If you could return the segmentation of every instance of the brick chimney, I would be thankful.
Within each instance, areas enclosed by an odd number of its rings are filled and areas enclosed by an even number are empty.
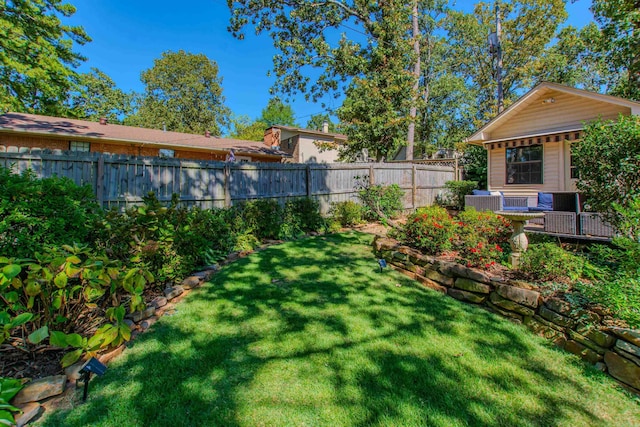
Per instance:
[[[107,118],[105,117],[100,117],[99,122],[100,125],[107,125],[108,121],[107,123]]]
[[[324,120],[322,126],[322,132],[325,133],[329,133],[329,125],[328,121]]]
[[[211,136],[210,131],[208,130],[206,130],[204,134],[204,135],[206,138],[210,138]]]

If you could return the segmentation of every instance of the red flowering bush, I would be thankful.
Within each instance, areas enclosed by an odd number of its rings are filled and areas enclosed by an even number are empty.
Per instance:
[[[509,238],[511,234],[511,225],[509,221],[502,217],[491,212],[477,212],[474,208],[468,209],[459,213],[456,219],[457,232],[456,247],[463,262],[468,266],[483,268],[488,268],[506,259],[506,252],[510,251]]]
[[[403,236],[406,243],[429,254],[435,255],[451,249],[455,238],[456,226],[455,224],[444,208],[437,206],[433,206],[419,209],[413,214],[409,216],[403,230]]]

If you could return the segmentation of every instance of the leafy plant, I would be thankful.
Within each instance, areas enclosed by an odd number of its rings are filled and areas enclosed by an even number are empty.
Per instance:
[[[20,174],[14,174],[8,169],[0,168],[0,254],[21,258],[32,258],[35,253],[42,251],[46,245],[70,244],[74,242],[80,243],[92,240],[93,227],[100,215],[100,209],[95,200],[91,186],[87,185],[80,187],[69,179],[56,177],[37,179],[33,171],[27,170]]]
[[[575,281],[581,276],[585,263],[584,258],[571,253],[554,243],[531,244],[527,251],[522,254],[520,262],[520,271],[525,274],[532,280],[538,282],[558,280],[568,280]]]
[[[358,196],[362,203],[363,207],[363,215],[366,220],[380,220],[384,221],[388,218],[393,218],[398,216],[401,212],[403,208],[402,198],[403,196],[403,191],[396,183],[388,186],[376,185],[371,185],[365,176],[358,181]]]
[[[363,222],[363,209],[361,205],[353,201],[350,200],[341,202],[333,203],[330,210],[330,214],[334,220],[335,220],[343,227],[351,227],[359,224]]]
[[[465,208],[465,196],[472,193],[472,191],[478,187],[478,182],[474,181],[446,181],[445,186],[446,192],[440,197],[440,202],[443,206],[461,210]]]
[[[478,212],[472,207],[458,213],[456,220],[457,230],[457,236],[455,240],[455,247],[459,252],[459,256],[470,266],[488,268],[503,261],[509,251],[508,239],[511,233],[509,221],[502,217],[491,212]]]
[[[294,238],[306,233],[322,230],[325,224],[325,220],[320,214],[319,204],[316,200],[309,198],[297,198],[286,201],[282,220],[280,237],[285,239]]]
[[[22,412],[17,408],[9,404],[10,400],[23,388],[21,381],[14,379],[0,377],[0,424],[10,426],[15,425],[15,419],[13,413]]]
[[[408,217],[406,223],[402,229],[402,234],[408,244],[424,251],[429,254],[438,254],[443,252],[452,248],[456,228],[455,224],[444,208],[437,206],[432,206],[425,208],[421,208],[413,214]]]

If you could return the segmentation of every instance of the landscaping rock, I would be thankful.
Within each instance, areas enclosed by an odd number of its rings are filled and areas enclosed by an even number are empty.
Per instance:
[[[639,347],[624,340],[618,339],[615,344],[615,347],[633,355],[637,357],[640,357],[640,347]]]
[[[447,294],[456,299],[463,301],[479,304],[483,303],[486,299],[486,295],[478,295],[471,292],[453,288],[447,288]]]
[[[603,356],[594,351],[580,343],[576,341],[572,340],[568,340],[563,348],[567,351],[577,355],[592,364],[594,364],[602,360]]]
[[[613,349],[615,350],[614,351],[621,356],[633,362],[637,365],[640,366],[640,357],[637,357],[632,354],[625,351],[617,347]]]
[[[507,310],[526,316],[533,316],[536,312],[532,309],[524,306],[507,299],[500,296],[495,292],[490,293],[490,301],[495,305]]]
[[[101,355],[98,358],[99,361],[104,364],[107,364],[116,357],[118,356],[124,351],[125,347],[124,345],[121,345],[115,349]],[[136,333],[138,333],[137,330]],[[132,335],[133,337],[133,332]]]
[[[14,405],[23,412],[20,414],[16,415],[15,419],[16,423],[16,427],[23,427],[39,415],[42,411],[42,407],[39,403],[33,402],[29,402],[29,403]]]
[[[12,400],[12,404],[19,404],[38,401],[60,394],[64,391],[67,379],[66,375],[56,375],[35,380],[29,383],[22,389],[18,393]]]
[[[486,302],[486,305],[489,310],[497,314],[499,314],[505,317],[518,320],[522,323],[524,317],[518,314],[504,309],[498,306],[493,304],[490,302]]]
[[[173,287],[169,287],[164,290],[164,294],[168,301],[180,295],[184,292],[184,288],[181,286],[177,285]]]
[[[429,269],[425,272],[424,276],[440,284],[448,287],[452,287],[455,279],[442,274],[436,270]]]
[[[158,309],[165,306],[167,303],[168,302],[166,297],[158,296],[159,297],[155,297],[150,303],[151,306],[157,309]]]
[[[616,327],[612,327],[608,329],[619,337],[630,343],[640,347],[640,330],[636,330],[632,329]]]
[[[489,294],[492,289],[490,286],[480,282],[462,277],[456,279],[453,287],[471,292],[486,294]]]
[[[399,266],[395,264],[390,264],[390,267],[399,272],[411,278],[411,279],[415,279],[416,278],[416,274],[415,273],[404,269],[402,265],[400,266]]]
[[[81,376],[80,371],[84,365],[85,363],[84,361],[80,361],[64,369],[65,375],[66,375],[68,380],[72,382],[74,382],[78,380]]]
[[[438,267],[438,270],[443,274],[453,277],[460,277],[473,280],[479,282],[487,283],[488,284],[492,282],[489,275],[481,271],[465,267],[461,265],[456,263],[446,262],[441,262]]]
[[[142,331],[145,331],[150,328],[153,324],[157,322],[158,318],[155,316],[154,316],[140,322],[140,327]]]
[[[541,317],[537,314],[533,316],[533,319],[542,324],[546,326],[561,332],[564,333],[564,328],[561,326],[547,320]]]
[[[640,366],[639,366],[614,352],[608,351],[610,352],[605,353],[604,360],[607,366],[609,374],[620,381],[636,389],[640,389]]]
[[[416,280],[421,283],[427,287],[442,293],[446,294],[447,292],[447,288],[428,278],[423,276],[417,275],[416,276]]]
[[[607,371],[607,367],[605,363],[601,361],[601,362],[596,363],[594,366],[594,368],[602,372],[606,372]]]
[[[606,348],[610,348],[616,341],[614,337],[602,331],[593,328],[583,333],[585,337],[594,342],[601,347]]]
[[[125,318],[123,322],[131,329],[135,329],[136,327],[136,325],[134,321],[128,318]]]
[[[572,330],[568,331],[570,337],[574,340],[598,353],[602,355],[607,351],[607,349],[599,346],[595,343],[591,341],[584,336]]]
[[[566,341],[564,333],[547,325],[548,322],[543,323],[534,317],[530,316],[524,316],[524,323],[532,332],[549,340],[555,341],[561,338]],[[564,346],[564,342],[563,342],[561,346]]]
[[[545,319],[560,326],[567,327],[571,328],[575,323],[573,320],[556,312],[549,309],[545,306],[541,306],[539,310],[539,315]]]
[[[568,301],[563,300],[559,298],[551,298],[546,300],[544,304],[550,309],[555,312],[566,316],[570,316],[574,310]]]
[[[405,254],[399,251],[394,251],[392,254],[392,258],[395,260],[404,261],[408,260],[408,255]]]
[[[430,266],[434,264],[436,260],[435,259],[435,258],[431,256],[419,253],[417,254],[410,254],[409,257],[410,261],[415,264],[422,266]]]
[[[146,309],[142,311],[138,311],[131,313],[127,314],[125,317],[132,320],[133,322],[137,323],[154,315],[156,310],[156,308],[152,306],[146,308]]]
[[[495,283],[496,291],[501,297],[526,306],[532,308],[537,308],[540,297],[540,293],[539,292],[509,285],[499,284]]]
[[[202,278],[194,275],[193,275],[186,278],[182,281],[181,286],[186,290],[192,289],[200,286],[203,281]]]

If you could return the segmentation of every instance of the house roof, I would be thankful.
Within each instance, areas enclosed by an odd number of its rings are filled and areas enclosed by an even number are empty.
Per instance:
[[[21,113],[10,113],[0,115],[0,132],[23,133],[33,135],[54,136],[88,140],[97,139],[129,144],[137,144],[165,148],[177,149],[181,148],[202,151],[216,151],[227,152],[232,149],[239,153],[276,157],[290,157],[287,153],[267,147],[262,142],[223,138],[218,137],[166,131],[114,124],[102,124],[90,121]]]
[[[640,103],[626,99],[575,88],[555,83],[547,82],[542,82],[536,86],[520,98],[513,104],[482,127],[464,141],[476,145],[490,142],[489,137],[492,131],[503,125],[507,121],[515,116],[525,108],[537,102],[550,92],[559,92],[588,99],[607,103],[631,109],[631,114],[640,115]],[[532,135],[519,135],[517,137],[528,137]]]
[[[296,133],[300,133],[319,136],[328,137],[326,136],[332,137],[337,141],[346,142],[347,136],[343,134],[331,133],[326,133],[322,131],[301,128],[289,126],[279,125],[274,125],[270,127],[270,129],[275,128],[285,130]]]

